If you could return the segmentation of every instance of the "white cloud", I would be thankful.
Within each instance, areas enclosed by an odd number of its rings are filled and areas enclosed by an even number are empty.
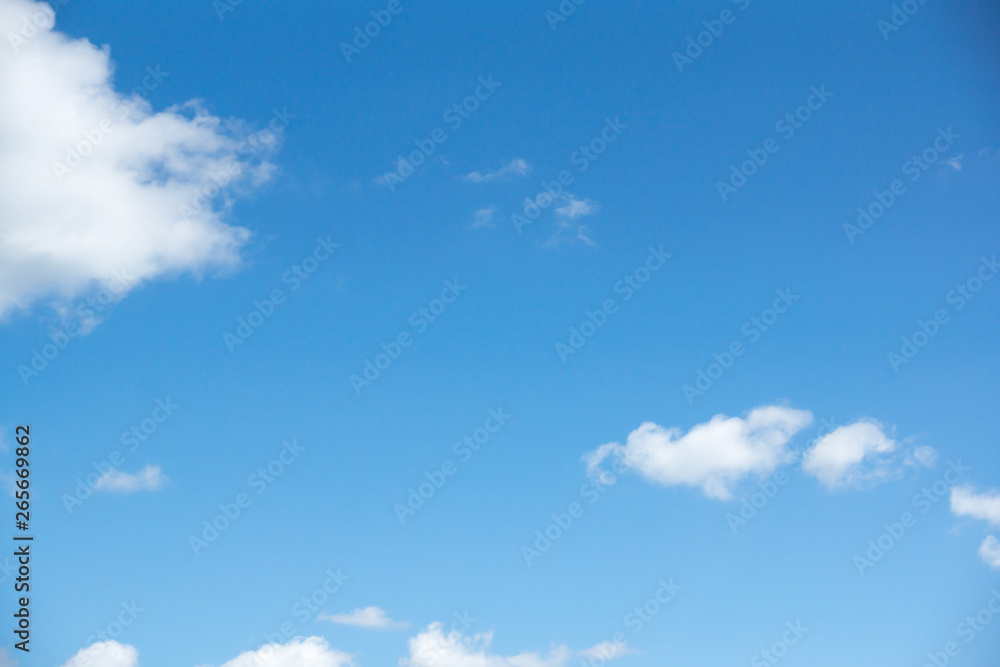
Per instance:
[[[589,236],[589,229],[584,225],[574,221],[578,218],[593,215],[599,210],[599,203],[589,199],[580,200],[570,193],[564,193],[558,200],[563,204],[555,209],[556,219],[556,231],[545,243],[545,247],[551,247],[566,243],[578,241],[592,247],[597,246]]]
[[[103,474],[94,486],[95,490],[120,493],[131,493],[139,491],[151,491],[159,489],[169,481],[167,477],[163,475],[160,467],[147,465],[143,470],[136,474],[125,473],[115,469]]]
[[[384,610],[376,606],[372,606],[364,608],[360,608],[346,614],[337,614],[331,615],[321,614],[317,620],[327,620],[334,623],[367,628],[387,629],[396,628],[405,628],[408,624],[404,622],[397,622],[388,617]]]
[[[331,648],[324,639],[317,637],[302,638],[298,637],[285,644],[268,644],[255,651],[244,652],[234,659],[225,663],[221,667],[347,667],[353,664],[351,655]],[[95,644],[80,651],[62,667],[138,667],[138,652],[134,647],[120,644],[114,640]]]
[[[251,236],[246,229],[225,224],[222,213],[233,203],[225,193],[233,188],[260,185],[272,172],[244,142],[242,124],[213,117],[195,102],[155,113],[140,96],[128,97],[113,89],[113,68],[108,49],[55,32],[49,6],[29,0],[0,1],[0,36],[4,36],[0,60],[0,194],[0,317],[46,299],[57,307],[90,292],[114,274],[124,272],[136,278],[130,288],[156,277],[237,266],[241,247]],[[10,43],[10,34],[20,34],[24,18],[42,16],[39,32],[27,40]],[[168,80],[169,74],[150,67],[149,87]]]
[[[572,223],[566,220],[558,220],[556,232],[546,241],[545,247],[551,247],[566,243],[571,243],[575,241],[579,241],[588,246],[596,247],[596,243],[588,236],[589,230],[586,226],[578,224]]]
[[[625,642],[617,643],[609,641],[604,641],[585,650],[579,651],[579,655],[589,658],[599,658],[610,661],[618,659],[626,655],[638,653],[634,649],[630,648]]]
[[[556,213],[560,216],[572,219],[583,216],[592,215],[596,212],[599,207],[598,203],[588,199],[580,200],[571,194],[566,196],[566,203],[562,206],[556,209]]]
[[[970,487],[954,487],[951,492],[950,502],[952,512],[957,516],[967,516],[975,519],[984,520],[995,526],[1000,526],[1000,491],[992,490],[986,493],[978,494]]]
[[[829,488],[837,488],[885,479],[899,473],[890,456],[897,449],[897,442],[885,435],[882,424],[873,420],[863,419],[851,424],[840,427],[816,440],[803,456],[803,471],[817,477],[821,483]],[[926,461],[930,455],[925,448],[919,448],[919,456]]]
[[[492,226],[493,221],[497,208],[492,206],[476,211],[471,228],[479,228],[488,226]]]
[[[993,490],[983,493],[976,493],[972,487],[952,487],[950,501],[951,510],[956,516],[976,519],[985,521],[994,526],[1000,526],[1000,491]],[[992,568],[1000,570],[1000,542],[994,535],[988,535],[979,548],[978,553],[982,560]]]
[[[528,652],[505,656],[488,652],[494,635],[490,631],[467,637],[455,630],[446,634],[442,623],[438,622],[431,625],[408,640],[408,656],[399,660],[402,667],[566,667],[574,655],[584,658],[599,658],[613,660],[634,652],[624,644],[617,644],[606,641],[576,653],[563,645],[553,646],[546,653]],[[225,663],[220,667],[354,667],[353,655],[332,648],[324,638],[314,636],[296,638],[284,644],[268,644],[254,651],[248,651]],[[110,641],[95,644],[80,651],[61,667],[139,667],[138,652],[134,647]]]
[[[508,657],[487,653],[492,640],[492,631],[467,637],[456,631],[445,634],[441,623],[433,623],[422,632],[409,640],[409,658],[399,660],[401,665],[411,667],[563,667],[572,656],[572,651],[564,646],[555,647],[544,655],[526,652]]]
[[[937,452],[932,447],[926,446],[918,446],[913,451],[912,456],[916,464],[926,467],[931,467],[937,462]]]
[[[485,183],[494,181],[510,175],[524,176],[531,170],[531,166],[523,159],[515,159],[503,165],[497,170],[493,171],[489,171],[484,174],[478,171],[474,171],[462,177],[466,182],[475,183]]]
[[[736,484],[750,474],[766,475],[794,459],[794,454],[785,447],[793,436],[812,422],[812,415],[809,411],[797,410],[782,406],[763,406],[750,411],[745,419],[716,414],[709,422],[694,426],[686,434],[676,428],[666,429],[652,422],[644,423],[629,435],[624,446],[616,442],[605,444],[584,457],[590,474],[599,474],[602,461],[612,455],[619,457],[624,466],[634,470],[649,480],[666,486],[683,485],[700,487],[708,498],[729,499]]]
[[[962,171],[962,162],[964,158],[964,155],[959,155],[952,158],[947,161],[947,164],[957,171]]]
[[[255,651],[245,652],[234,659],[223,664],[222,667],[341,667],[352,665],[352,655],[331,648],[325,639],[318,637],[299,638],[294,639],[283,645],[277,644],[268,644]]]
[[[984,562],[994,569],[1000,570],[1000,543],[995,536],[990,535],[984,541],[979,548],[978,553]]]
[[[121,644],[115,641],[99,642],[79,651],[76,655],[63,665],[63,667],[138,667],[138,652],[134,647]]]

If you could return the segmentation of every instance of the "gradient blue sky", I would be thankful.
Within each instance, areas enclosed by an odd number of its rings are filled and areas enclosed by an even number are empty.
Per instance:
[[[148,94],[154,112],[198,98],[215,117],[245,119],[248,133],[266,128],[276,109],[292,115],[268,159],[277,169],[267,183],[235,197],[223,220],[251,231],[236,267],[174,272],[143,281],[25,385],[18,370],[66,319],[45,297],[7,313],[0,327],[0,423],[4,428],[3,472],[13,468],[13,427],[29,422],[33,429],[35,646],[22,665],[63,665],[134,600],[144,611],[116,640],[137,648],[142,667],[222,665],[293,619],[296,635],[323,637],[362,666],[397,664],[414,634],[465,611],[477,619],[466,635],[494,631],[491,655],[587,649],[625,630],[632,653],[621,665],[747,665],[797,620],[810,630],[782,661],[786,665],[918,667],[951,640],[962,647],[950,665],[989,667],[1000,653],[1000,618],[966,645],[955,626],[986,605],[1000,578],[977,554],[989,525],[951,512],[947,495],[922,515],[911,500],[959,460],[970,469],[963,483],[981,492],[999,485],[1000,281],[990,282],[960,311],[947,296],[1000,250],[999,8],[992,2],[930,0],[886,40],[877,25],[893,12],[892,2],[811,2],[785,8],[766,3],[587,2],[553,30],[545,15],[557,1],[411,3],[349,64],[338,46],[386,3],[244,1],[221,19],[207,0],[164,3],[71,1],[57,11],[56,30],[109,48],[119,92],[140,86],[149,66],[170,74]],[[876,419],[899,447],[932,447],[935,465],[902,465],[885,482],[830,491],[793,461],[780,467],[789,480],[757,516],[735,535],[726,522],[761,476],[741,477],[730,500],[710,498],[695,486],[658,484],[630,471],[590,505],[580,490],[589,478],[582,456],[650,422],[686,431],[718,414],[739,417],[764,404],[812,411],[813,421],[788,441],[801,454],[831,425]],[[169,480],[153,491],[95,493],[70,514],[62,498],[114,451],[125,451],[122,473],[157,465]],[[321,607],[328,615],[376,605],[407,628],[376,630],[293,616],[292,607],[338,568],[351,579]],[[518,233],[510,217],[564,169],[574,176],[569,190],[588,214],[557,213],[553,205]],[[448,130],[432,159],[392,191],[379,179],[439,126]],[[859,576],[853,559],[907,510],[918,521],[877,565]],[[195,556],[187,539],[244,491],[253,501],[216,541]],[[393,506],[449,459],[458,471],[402,526]],[[896,178],[907,188],[882,218],[851,244],[843,228]],[[781,148],[725,203],[716,184],[773,136]],[[520,550],[574,501],[584,514],[529,567]],[[897,373],[886,358],[940,308],[950,321]],[[412,344],[359,396],[349,379],[403,331]],[[736,19],[680,73],[671,56],[726,8]],[[232,353],[223,337],[277,288],[287,300]],[[617,307],[597,333],[563,363],[555,347],[609,298]],[[736,340],[746,351],[707,391],[689,401],[681,390]],[[655,594],[662,578],[683,588],[639,633],[631,633],[625,615]],[[450,129],[441,114],[491,76],[502,85],[458,128]],[[133,453],[119,439],[167,398],[180,407]],[[512,416],[467,462],[453,451],[454,443],[484,424],[492,408]],[[248,480],[292,439],[306,449],[259,495]],[[615,285],[646,262],[651,245],[672,256],[627,302]],[[572,154],[600,134],[609,117],[628,126],[583,173]],[[913,183],[903,163],[933,144],[941,127],[960,137]],[[800,299],[753,343],[743,329],[786,289]],[[282,277],[314,252],[319,237],[341,245],[297,290]],[[813,85],[833,94],[789,139],[774,125],[809,99]],[[448,280],[468,287],[425,331],[410,317],[442,294]],[[478,183],[462,176],[495,171],[519,159],[527,166]],[[474,224],[483,209],[494,209],[491,223]]]

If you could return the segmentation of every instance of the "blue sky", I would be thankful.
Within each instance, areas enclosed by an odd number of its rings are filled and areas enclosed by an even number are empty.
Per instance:
[[[177,2],[162,4],[68,0],[53,12],[27,0],[0,0],[0,443],[0,469],[11,486],[17,425],[32,425],[33,651],[17,651],[8,633],[0,664],[82,667],[265,666],[560,667],[564,665],[884,665],[993,665],[1000,645],[1000,613],[1000,466],[998,410],[1000,131],[997,90],[1000,11],[992,2],[943,3],[810,2],[786,9],[748,0],[702,3],[509,3]],[[369,42],[345,48],[374,19]]]

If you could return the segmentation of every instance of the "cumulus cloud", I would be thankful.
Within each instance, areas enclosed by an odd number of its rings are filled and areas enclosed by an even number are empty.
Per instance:
[[[1000,541],[994,536],[990,535],[984,541],[979,548],[978,552],[983,561],[992,568],[1000,571]]]
[[[356,609],[351,612],[331,615],[321,614],[317,619],[330,621],[334,623],[366,628],[384,629],[405,628],[408,624],[404,622],[398,622],[391,619],[384,610],[376,606]]]
[[[838,488],[891,478],[898,470],[891,456],[897,449],[897,442],[886,435],[881,424],[874,420],[864,419],[851,424],[840,427],[816,440],[803,456],[803,470],[819,479],[822,484],[829,488]],[[932,459],[930,448],[918,448],[916,456],[922,461]]]
[[[405,667],[563,667],[572,656],[572,651],[564,646],[555,647],[544,655],[526,652],[508,657],[487,653],[492,640],[492,632],[481,633],[471,637],[466,637],[456,630],[445,635],[442,623],[434,623],[409,640],[409,657],[399,661]]]
[[[243,124],[214,117],[195,101],[155,113],[141,95],[125,95],[115,90],[109,50],[54,31],[54,13],[47,5],[29,0],[0,1],[0,35],[6,36],[0,56],[0,222],[0,317],[44,300],[59,308],[123,271],[137,280],[129,288],[161,276],[235,267],[250,233],[245,229],[227,224],[222,218],[233,202],[226,193],[252,187],[268,179],[273,169],[261,159],[267,147],[246,139]],[[157,86],[170,75],[150,66],[145,89]],[[22,32],[26,17],[36,30]]]
[[[268,644],[257,650],[245,652],[234,659],[223,664],[222,667],[343,667],[351,665],[353,656],[330,647],[326,640],[319,637],[299,638],[292,640],[285,644]]]
[[[498,169],[494,171],[489,171],[484,174],[478,171],[474,171],[461,178],[467,182],[479,184],[491,182],[511,175],[524,176],[530,171],[531,167],[524,159],[515,159],[503,165]]]
[[[686,485],[700,488],[708,498],[729,499],[736,484],[751,473],[764,476],[794,459],[794,454],[787,449],[787,444],[793,436],[812,422],[812,413],[781,406],[763,406],[750,411],[745,418],[717,415],[708,422],[694,426],[686,433],[677,428],[666,429],[652,422],[642,424],[628,436],[625,445],[615,442],[605,444],[584,457],[590,474],[601,474],[600,464],[609,456],[619,457],[622,466],[636,471],[648,480],[665,486]]]
[[[102,475],[95,485],[94,490],[126,494],[141,491],[151,491],[159,489],[167,483],[168,479],[162,472],[160,467],[147,465],[143,470],[135,474],[126,473],[115,469],[109,471]]]
[[[959,517],[965,516],[986,521],[995,526],[1000,526],[1000,491],[993,490],[978,495],[971,487],[964,487],[954,487],[951,492],[950,503],[952,512]]]
[[[96,643],[80,651],[62,666],[65,667],[138,667],[138,652],[134,647],[120,644],[116,640]]]
[[[268,644],[255,651],[244,652],[234,659],[223,664],[222,667],[347,667],[353,665],[351,655],[331,648],[324,639],[317,637],[302,638],[298,637],[285,644]],[[66,663],[62,667],[138,667],[138,652],[134,647],[120,644],[114,640],[95,644],[82,650]]]
[[[623,643],[602,642],[588,649],[576,652],[563,645],[555,646],[545,653],[527,652],[506,656],[488,652],[494,635],[490,631],[467,637],[455,629],[446,633],[442,623],[437,621],[408,640],[408,656],[399,660],[402,667],[566,667],[573,656],[613,660],[634,652]],[[225,663],[220,667],[354,667],[353,655],[331,648],[325,639],[314,636],[296,638],[284,644],[271,643],[253,651],[248,651]],[[95,644],[80,651],[61,667],[139,667],[138,652],[134,647],[110,641]]]

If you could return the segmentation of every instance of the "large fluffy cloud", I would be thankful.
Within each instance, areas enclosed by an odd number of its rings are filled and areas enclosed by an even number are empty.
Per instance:
[[[887,457],[897,449],[896,441],[885,435],[882,425],[872,420],[862,420],[852,424],[840,427],[818,439],[803,455],[803,471],[817,477],[823,485],[833,488],[856,484],[871,480],[883,479],[893,474],[893,465]]]
[[[585,457],[590,473],[599,473],[601,463],[609,456],[619,456],[622,465],[636,471],[648,479],[666,486],[683,485],[698,487],[710,498],[731,499],[733,489],[740,480],[751,474],[766,475],[795,457],[786,447],[793,436],[812,422],[811,412],[780,406],[764,406],[750,411],[745,418],[717,415],[708,422],[694,426],[685,434],[678,428],[666,429],[652,422],[644,423],[629,435],[624,446],[616,442],[603,445]]]
[[[0,0],[0,186],[0,316],[44,298],[59,306],[110,281],[113,276],[128,276],[129,289],[157,276],[236,265],[249,231],[225,224],[221,216],[229,202],[224,192],[237,186],[254,185],[267,178],[270,168],[259,160],[263,144],[243,141],[240,124],[219,120],[194,102],[154,114],[141,95],[125,96],[113,89],[110,53],[85,40],[71,39],[53,29],[54,14],[48,5],[28,0]],[[158,86],[169,75],[152,66],[144,84],[147,89]]]
[[[468,638],[456,630],[445,634],[442,623],[434,623],[409,640],[409,657],[399,662],[406,667],[563,667],[572,656],[572,652],[568,647],[562,646],[554,648],[545,655],[525,652],[512,656],[503,656],[487,653],[492,640],[492,632],[486,632]]]

